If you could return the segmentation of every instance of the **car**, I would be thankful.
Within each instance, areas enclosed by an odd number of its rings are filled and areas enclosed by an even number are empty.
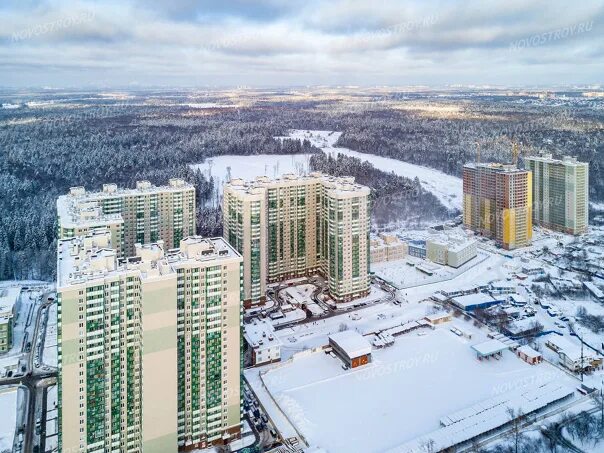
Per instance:
[[[261,420],[265,423],[268,423],[268,418],[266,414],[262,414],[261,416]]]

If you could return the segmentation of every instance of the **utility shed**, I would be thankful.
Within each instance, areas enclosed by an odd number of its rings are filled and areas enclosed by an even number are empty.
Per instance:
[[[510,347],[497,339],[492,339],[472,346],[472,349],[476,352],[479,360],[493,358],[497,358],[501,357],[503,351]]]
[[[346,331],[336,333],[329,336],[329,343],[333,350],[344,362],[348,367],[353,368],[369,363],[371,360],[371,355],[372,349],[371,345],[367,339],[355,331],[348,330]]]

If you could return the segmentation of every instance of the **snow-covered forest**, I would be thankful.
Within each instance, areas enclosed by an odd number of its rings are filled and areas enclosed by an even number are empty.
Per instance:
[[[199,234],[215,235],[221,233],[221,215],[216,203],[204,203],[215,196],[214,182],[188,166],[212,156],[268,154],[319,153],[308,141],[275,140],[291,129],[341,130],[338,146],[403,160],[459,175],[464,162],[474,160],[479,146],[482,160],[511,160],[511,140],[519,143],[522,152],[550,151],[557,155],[570,154],[591,162],[591,199],[597,202],[604,202],[604,100],[586,100],[575,94],[551,100],[534,97],[480,95],[475,92],[423,93],[403,96],[398,92],[360,95],[353,88],[347,93],[307,92],[302,97],[288,92],[243,90],[235,92],[154,91],[122,93],[118,96],[97,92],[26,91],[0,93],[0,279],[21,278],[52,279],[55,267],[56,229],[55,199],[71,186],[80,185],[93,190],[110,181],[131,188],[136,180],[147,179],[159,185],[178,175],[197,185]],[[374,213],[383,223],[424,217],[442,218],[447,212],[430,193],[423,191],[417,182],[381,172],[359,161],[344,159],[335,163],[320,153],[312,159],[314,168],[336,174],[350,173],[374,188]]]

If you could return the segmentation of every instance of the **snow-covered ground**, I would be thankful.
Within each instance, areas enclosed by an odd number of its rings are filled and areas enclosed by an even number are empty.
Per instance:
[[[354,151],[347,148],[334,146],[341,134],[340,132],[311,130],[292,130],[286,138],[293,138],[302,140],[307,139],[314,145],[320,148],[327,153],[346,155],[369,161],[375,168],[387,172],[393,172],[398,175],[411,179],[418,177],[423,187],[434,194],[446,208],[461,210],[463,197],[462,186],[462,179],[449,175],[437,170],[386,157]]]
[[[200,164],[190,165],[194,169],[198,169],[204,173],[206,177],[213,176],[216,188],[221,195],[223,184],[229,180],[229,174],[231,178],[241,178],[245,180],[252,180],[259,176],[266,176],[275,178],[287,173],[304,174],[308,173],[310,154],[270,155],[262,154],[250,156],[218,156],[206,159],[206,161]]]
[[[311,445],[317,445],[329,452],[381,452],[439,428],[439,418],[470,406],[514,388],[514,383],[536,382],[545,375],[574,384],[564,373],[549,365],[530,366],[519,359],[510,351],[505,351],[501,360],[478,361],[470,346],[486,340],[485,333],[464,322],[464,328],[473,331],[475,337],[470,341],[460,338],[450,332],[447,324],[422,336],[412,333],[397,338],[393,347],[373,350],[373,363],[355,370],[343,370],[340,360],[320,352],[312,354],[305,353],[291,361],[275,366],[262,377],[273,398],[289,420]]]
[[[381,262],[377,263],[371,265],[371,271],[381,278],[400,289],[449,280],[477,266],[491,255],[487,252],[479,251],[476,257],[458,268],[454,268],[433,263],[427,260],[411,257],[407,257],[401,260]],[[431,276],[419,270],[415,266],[411,266],[406,262],[428,265],[434,273]]]
[[[345,148],[333,146],[341,134],[340,132],[326,131],[292,130],[288,136],[275,138],[309,139],[313,144],[327,153],[339,153],[369,161],[378,169],[387,172],[393,172],[403,177],[412,178],[418,177],[423,187],[434,194],[446,208],[462,210],[462,179],[426,167],[412,164],[394,159],[355,151]],[[230,177],[252,180],[257,176],[268,176],[272,178],[278,177],[286,173],[307,174],[309,170],[309,164],[310,154],[273,155],[260,154],[248,156],[218,156],[208,159],[203,163],[191,165],[192,169],[199,169],[207,176],[213,175],[217,189],[221,194],[223,185]]]
[[[9,387],[7,388],[0,388],[0,451],[12,451],[14,438],[16,427],[17,407],[18,391],[16,387]]]

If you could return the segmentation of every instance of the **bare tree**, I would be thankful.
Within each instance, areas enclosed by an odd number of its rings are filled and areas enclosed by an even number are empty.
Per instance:
[[[522,438],[522,426],[524,419],[524,414],[521,409],[515,410],[509,406],[506,410],[507,413],[510,418],[511,426],[511,437],[514,443],[514,452],[517,453],[519,452],[519,448],[520,442]]]

